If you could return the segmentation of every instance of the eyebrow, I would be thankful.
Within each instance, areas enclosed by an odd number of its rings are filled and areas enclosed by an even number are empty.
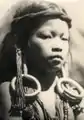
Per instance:
[[[60,34],[56,29],[54,30],[49,26],[43,26],[42,28],[37,31],[38,32],[48,33],[45,31],[48,31],[54,36],[62,34],[68,37],[67,38],[68,40],[69,37],[69,31],[67,31],[67,35],[65,35],[65,30],[64,32],[60,32]]]

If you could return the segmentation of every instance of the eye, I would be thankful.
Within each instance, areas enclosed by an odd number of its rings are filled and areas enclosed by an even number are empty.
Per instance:
[[[64,41],[68,41],[68,38],[61,37],[63,38],[60,38]]]
[[[60,38],[64,41],[69,41],[69,38],[65,36],[64,36],[63,32],[60,36]]]
[[[52,38],[51,34],[42,32],[38,32],[40,33],[37,33],[37,36],[42,39],[48,39]]]

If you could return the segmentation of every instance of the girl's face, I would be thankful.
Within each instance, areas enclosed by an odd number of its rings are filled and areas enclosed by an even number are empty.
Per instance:
[[[68,26],[66,22],[59,19],[50,19],[46,21],[37,29],[33,33],[29,40],[30,47],[29,47],[27,52],[28,56],[28,61],[31,62],[32,67],[33,65],[39,68],[39,69],[43,69],[45,72],[45,70],[48,71],[54,71],[58,68],[61,68],[67,59],[68,54],[69,50],[69,31]]]

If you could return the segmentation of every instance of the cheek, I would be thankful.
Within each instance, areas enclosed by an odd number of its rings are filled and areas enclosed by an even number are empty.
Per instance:
[[[50,48],[49,41],[36,38],[35,38],[31,40],[31,47],[37,51],[40,55],[41,56],[47,56],[49,54]]]
[[[68,55],[69,51],[69,44],[67,43],[63,45],[63,52],[65,57]]]
[[[50,53],[49,50],[50,52],[49,46],[50,45],[48,45],[44,42],[39,44],[39,48],[40,56],[41,56],[46,58],[49,54]]]
[[[30,43],[31,51],[33,51],[36,56],[41,57],[46,57],[46,56],[48,53],[48,47],[46,45],[45,41],[39,40],[41,39],[35,39],[35,38],[31,40]]]

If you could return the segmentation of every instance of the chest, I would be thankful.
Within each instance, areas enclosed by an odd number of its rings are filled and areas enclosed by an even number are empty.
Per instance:
[[[60,98],[55,92],[51,90],[52,91],[45,91],[40,93],[39,97],[42,102],[43,102],[44,107],[49,115],[50,115],[50,117],[56,120],[56,116],[60,117],[59,118],[59,120],[63,120],[64,118],[64,101],[60,99]],[[74,120],[74,115],[72,109],[69,104],[67,104],[65,103],[67,108],[68,114],[67,112],[68,118],[68,120]]]

